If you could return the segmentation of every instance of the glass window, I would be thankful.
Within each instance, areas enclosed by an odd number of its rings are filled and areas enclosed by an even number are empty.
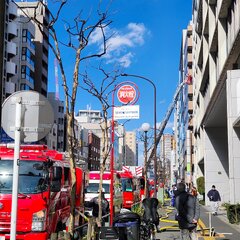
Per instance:
[[[18,190],[19,194],[38,193],[46,190],[48,186],[48,172],[41,167],[39,166],[43,166],[43,162],[33,161],[25,161],[21,160],[20,162],[19,173],[19,188]],[[0,170],[1,168],[0,177],[0,193],[12,193],[13,168],[13,161],[11,160],[1,160],[0,163]]]
[[[89,183],[88,187],[86,189],[86,193],[98,193],[99,187],[99,183]],[[103,183],[103,187],[102,185],[103,189],[104,187],[105,193],[110,193],[110,184]]]
[[[133,186],[132,179],[128,178],[122,178],[121,181],[122,187],[122,191],[127,192],[132,192],[133,190]]]

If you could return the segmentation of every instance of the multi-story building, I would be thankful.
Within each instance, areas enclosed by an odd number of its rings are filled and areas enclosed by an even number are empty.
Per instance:
[[[17,3],[7,0],[5,1],[1,1],[0,26],[0,37],[2,43],[0,49],[0,104],[9,96],[14,92],[21,90],[34,90],[46,96],[47,96],[48,50],[48,32],[44,26],[42,33],[32,20],[31,22],[27,16],[34,16],[34,12],[36,9],[36,15],[38,20],[46,25],[48,21],[48,10],[44,4],[40,2],[17,2]]]
[[[171,183],[171,167],[172,155],[174,140],[174,136],[170,134],[163,134],[160,141],[160,148],[161,152],[160,156],[160,160],[162,168],[160,171],[160,181],[163,182],[163,180],[165,184],[169,186]]]
[[[240,152],[239,148],[240,140],[240,90],[239,92],[240,81],[240,1],[234,0],[209,1],[195,0],[193,3],[193,110],[194,118],[193,123],[194,145],[194,150],[196,161],[198,165],[196,172],[197,176],[204,175],[206,192],[214,184],[218,189],[224,202],[236,203],[240,201],[240,193],[237,186],[240,184],[240,160]]]
[[[1,1],[0,4],[1,11],[0,12],[0,39],[1,43],[0,48],[0,105],[1,107],[3,102],[13,91],[17,91],[15,86],[10,79],[16,74],[18,70],[15,63],[13,61],[13,57],[17,55],[17,46],[13,40],[17,37],[18,33],[17,25],[15,21],[17,17],[17,6],[11,1]],[[0,118],[1,116],[1,108],[0,110]]]
[[[36,17],[37,21],[41,24],[41,31],[35,22],[34,24],[35,28],[35,34],[33,39],[27,32],[23,32],[23,37],[25,37],[27,41],[35,43],[35,59],[34,82],[34,90],[46,96],[47,96],[48,82],[48,62],[49,36],[48,31],[46,27],[49,21],[49,11],[46,5],[44,0],[43,3],[38,1],[34,2],[17,2],[18,8],[19,8],[18,12],[20,16]],[[26,53],[26,57],[28,57],[28,53]]]
[[[118,150],[119,154],[119,158],[118,169],[122,170],[122,166],[126,166],[126,156],[125,156],[126,154],[125,149],[126,151],[125,144],[126,146],[125,139],[126,131],[124,126],[122,124],[118,124],[115,128],[118,136],[118,142],[119,148]]]
[[[58,127],[56,123],[54,122],[52,127],[48,135],[47,136],[47,145],[49,148],[50,149],[58,150],[57,149],[57,129]]]
[[[137,149],[136,132],[134,131],[126,131],[125,138],[125,147],[126,161],[126,165],[129,166],[136,166],[138,161],[137,158]]]
[[[56,141],[56,147],[55,149],[61,152],[64,150],[64,102],[56,98],[56,97],[55,93],[51,92],[49,92],[48,95],[48,99],[52,107],[54,114],[54,125],[55,123],[57,127],[55,131]],[[47,145],[49,146],[49,140],[50,136],[48,136],[46,137],[47,141]]]
[[[78,121],[79,125],[95,134],[96,136],[100,138],[100,149],[104,148],[103,147],[103,142],[104,142],[102,133],[101,124],[103,117],[102,119],[101,111],[99,110],[92,110],[86,109],[88,110],[79,110],[78,115],[74,118]],[[116,130],[114,136],[114,169],[119,170],[121,165],[119,161],[119,135]],[[111,143],[111,136],[110,132],[111,128],[111,121],[108,121],[108,125],[109,129],[108,135],[109,147]],[[106,161],[106,169],[109,170],[110,168],[110,152],[109,155]],[[102,152],[99,153],[101,154],[100,158],[102,161]],[[117,126],[117,123],[115,123],[115,126]]]
[[[90,131],[88,131],[88,148],[89,152],[88,157],[88,168],[90,171],[95,170],[100,170],[100,138],[94,134]]]
[[[182,41],[180,55],[180,64],[179,68],[180,74],[180,85],[182,82],[186,82],[183,87],[179,95],[176,107],[177,110],[175,116],[175,125],[174,130],[176,142],[177,160],[178,169],[177,178],[181,179],[185,179],[186,182],[192,182],[193,157],[192,154],[192,124],[193,118],[192,111],[193,113],[192,102],[192,84],[191,80],[192,76],[192,23],[191,21],[187,28],[188,29],[183,30],[182,35]],[[172,176],[176,177],[176,173],[173,164],[172,172]]]
[[[100,110],[94,110],[89,109],[85,110],[79,110],[77,115],[75,117],[78,121],[79,122],[97,123],[100,123],[102,120],[102,114]]]

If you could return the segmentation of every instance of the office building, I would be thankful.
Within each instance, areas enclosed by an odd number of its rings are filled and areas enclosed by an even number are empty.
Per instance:
[[[55,142],[56,140],[56,147],[55,149],[61,152],[65,151],[64,150],[64,102],[58,99],[57,98],[55,93],[51,92],[49,92],[48,95],[48,99],[52,107],[54,115],[54,123],[56,126],[55,132],[54,133],[56,137]],[[50,146],[50,136],[47,135],[46,139],[47,141],[47,145]]]
[[[206,193],[214,183],[221,194],[222,202],[239,203],[240,199],[240,193],[238,189],[240,182],[240,152],[239,148],[240,140],[240,92],[239,90],[240,82],[240,1],[235,0],[231,1],[224,0],[218,1],[207,1],[195,0],[193,3],[193,115],[194,153],[198,167],[196,170],[196,176],[204,176]]]
[[[125,138],[125,150],[126,162],[126,166],[136,166],[138,161],[137,158],[137,149],[136,132],[134,131],[126,131]]]

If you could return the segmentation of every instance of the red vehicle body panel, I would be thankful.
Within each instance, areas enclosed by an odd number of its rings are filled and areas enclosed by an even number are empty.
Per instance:
[[[134,204],[140,200],[140,197],[139,192],[136,187],[136,183],[134,181],[134,177],[131,172],[125,171],[119,171],[118,174],[120,175],[121,181],[126,181],[129,179],[131,181],[132,185],[132,189],[127,191],[122,185],[123,197],[123,208],[128,208],[129,210],[132,206]],[[123,182],[122,183],[123,186]]]
[[[64,155],[54,150],[49,150],[46,146],[40,145],[30,145],[26,146],[21,146],[20,155],[20,161],[27,161],[42,163],[48,163],[50,160],[54,163],[48,168],[49,185],[46,186],[46,189],[41,192],[25,194],[18,193],[17,223],[16,228],[16,239],[36,239],[45,240],[50,238],[51,233],[54,233],[57,229],[57,224],[61,222],[61,224],[67,223],[70,213],[70,185],[71,181],[69,167],[69,163],[64,159]],[[5,239],[10,239],[11,217],[12,193],[6,193],[0,191],[0,236],[5,236]],[[81,168],[76,168],[77,185],[76,194],[76,206],[80,211],[83,207],[83,185],[82,187],[83,179],[83,172]],[[42,210],[46,211],[46,216],[44,224],[45,226],[44,230],[39,232],[32,230],[33,214]],[[50,191],[50,184],[52,183],[53,175],[53,168],[61,168],[62,170],[61,187],[60,185],[61,190],[57,192]],[[5,146],[0,146],[0,165],[2,160],[13,161],[14,155],[14,150],[10,149]],[[27,187],[31,180],[24,182]],[[0,171],[0,176],[3,175]]]

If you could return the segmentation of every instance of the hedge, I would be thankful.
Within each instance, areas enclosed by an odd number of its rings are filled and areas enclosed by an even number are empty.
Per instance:
[[[225,206],[227,210],[227,217],[229,221],[231,224],[238,223],[240,222],[240,204],[225,204]]]

